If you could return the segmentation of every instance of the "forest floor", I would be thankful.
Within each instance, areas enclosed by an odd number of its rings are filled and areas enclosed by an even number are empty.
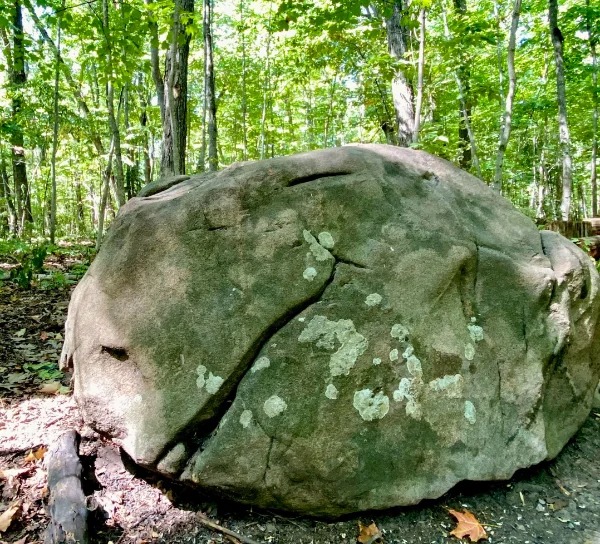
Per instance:
[[[0,543],[30,544],[42,541],[48,521],[45,452],[66,429],[77,429],[82,437],[80,451],[84,467],[84,484],[90,515],[91,542],[106,544],[194,543],[201,544],[250,542],[308,544],[354,543],[360,535],[361,542],[397,544],[460,542],[449,534],[456,525],[448,509],[471,511],[485,528],[490,543],[555,544],[600,544],[600,410],[593,410],[583,427],[555,460],[517,473],[510,481],[490,483],[463,483],[439,499],[425,502],[413,507],[366,513],[330,522],[256,510],[205,498],[199,499],[165,482],[137,472],[123,458],[117,448],[83,425],[69,388],[70,376],[59,373],[57,366],[68,302],[72,288],[65,280],[78,261],[64,257],[44,265],[60,273],[58,282],[51,279],[35,282],[29,290],[0,279]],[[375,523],[381,534],[378,540],[359,534],[359,526]],[[238,539],[206,527],[207,519],[240,535]],[[15,265],[5,263],[5,269]]]

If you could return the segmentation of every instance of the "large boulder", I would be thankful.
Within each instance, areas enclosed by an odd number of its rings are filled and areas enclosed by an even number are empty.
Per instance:
[[[86,422],[117,441],[136,462],[209,492],[254,505],[324,516],[410,504],[441,495],[461,480],[507,479],[518,469],[555,457],[588,416],[600,371],[598,344],[599,278],[588,257],[568,240],[553,232],[539,232],[533,223],[480,181],[447,162],[423,152],[380,145],[347,147],[236,165],[218,173],[169,182],[128,203],[117,216],[94,263],[73,294],[67,321],[63,363],[74,366],[75,394]]]

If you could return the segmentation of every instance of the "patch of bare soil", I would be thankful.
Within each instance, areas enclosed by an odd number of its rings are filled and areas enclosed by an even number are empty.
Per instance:
[[[310,544],[354,543],[360,535],[361,542],[399,544],[460,542],[450,534],[457,524],[447,510],[470,511],[483,524],[490,543],[551,544],[600,544],[600,413],[592,413],[583,427],[556,460],[518,473],[508,482],[462,484],[436,501],[426,501],[414,507],[364,514],[331,522],[283,515],[277,512],[261,511],[197,496],[172,484],[135,470],[112,443],[105,441],[83,425],[72,397],[66,393],[69,377],[57,378],[51,365],[34,367],[30,364],[56,362],[62,339],[61,335],[70,289],[21,291],[0,281],[0,543],[29,544],[42,541],[47,522],[45,451],[65,429],[75,428],[83,435],[80,450],[84,467],[84,487],[90,511],[91,542],[101,544],[190,543],[205,544],[248,542]],[[359,522],[367,526],[374,522],[381,539],[359,534]],[[56,394],[44,393],[43,385],[50,379],[60,382],[62,389],[55,388]],[[239,538],[207,527],[207,519],[237,534]]]

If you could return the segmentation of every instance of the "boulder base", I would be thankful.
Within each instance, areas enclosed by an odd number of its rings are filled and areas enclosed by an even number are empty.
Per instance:
[[[166,183],[129,202],[117,216],[94,263],[76,289],[69,308],[63,363],[74,366],[75,394],[87,423],[116,440],[136,462],[209,492],[258,506],[324,516],[413,504],[442,494],[462,480],[508,479],[516,470],[555,457],[588,416],[600,370],[597,327],[599,304],[598,274],[586,254],[555,232],[538,232],[533,223],[480,181],[446,162],[423,152],[379,145],[340,148],[230,167],[222,172]]]

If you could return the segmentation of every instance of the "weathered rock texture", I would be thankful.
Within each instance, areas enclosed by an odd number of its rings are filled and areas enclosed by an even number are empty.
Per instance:
[[[597,325],[599,305],[598,275],[586,255],[564,238],[552,232],[538,232],[533,223],[477,179],[424,152],[375,145],[348,147],[230,167],[219,173],[187,179],[148,198],[134,198],[119,212],[93,265],[75,291],[69,310],[63,363],[75,365],[75,393],[85,419],[101,432],[115,438],[135,461],[218,494],[251,504],[325,516],[416,502],[441,495],[460,480],[508,479],[516,470],[555,456],[587,417],[600,371]]]

